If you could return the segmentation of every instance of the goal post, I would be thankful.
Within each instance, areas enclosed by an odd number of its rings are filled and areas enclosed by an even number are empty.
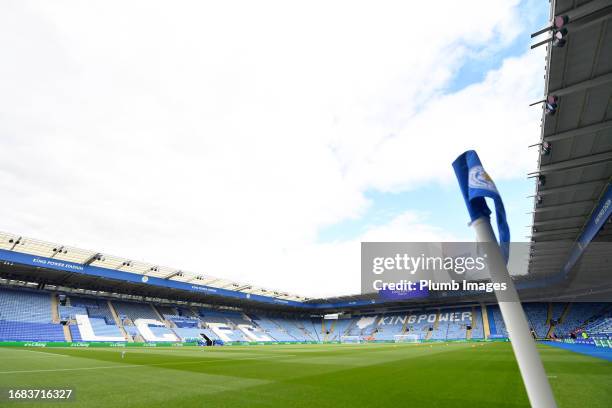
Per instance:
[[[362,342],[362,340],[360,336],[352,335],[344,335],[340,337],[340,343],[347,344],[358,344]]]
[[[396,334],[398,335],[394,335],[394,342],[397,343],[418,343],[419,341],[419,336],[416,334]]]

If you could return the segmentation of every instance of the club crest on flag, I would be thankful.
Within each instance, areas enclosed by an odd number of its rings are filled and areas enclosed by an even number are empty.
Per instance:
[[[469,170],[468,181],[468,186],[471,188],[475,188],[488,190],[497,193],[497,189],[493,181],[481,165],[471,167]]]

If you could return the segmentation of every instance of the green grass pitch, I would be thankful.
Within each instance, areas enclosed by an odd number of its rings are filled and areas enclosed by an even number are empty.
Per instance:
[[[33,403],[0,401],[0,407],[17,407],[178,407],[373,407],[525,407],[529,405],[513,354],[509,343],[382,344],[293,345],[192,348],[30,348],[0,348],[0,387],[5,394],[7,388],[73,388],[76,396],[75,401]],[[568,408],[578,406],[592,408],[612,406],[612,363],[540,344],[539,348],[559,406]],[[123,349],[127,354],[121,359]]]

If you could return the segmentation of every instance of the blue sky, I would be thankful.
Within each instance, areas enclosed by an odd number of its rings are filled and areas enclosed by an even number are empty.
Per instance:
[[[418,212],[428,224],[447,231],[464,240],[473,240],[472,231],[467,228],[468,216],[457,183],[445,184],[434,183],[396,192],[384,192],[376,190],[369,190],[364,193],[369,203],[368,209],[358,217],[344,220],[336,224],[325,226],[319,230],[318,241],[324,243],[349,240],[357,238],[374,226],[387,223],[404,212],[409,211]],[[452,78],[444,88],[444,94],[457,93],[469,86],[482,82],[490,71],[499,69],[507,58],[523,56],[532,42],[527,34],[547,25],[549,11],[536,1],[522,1],[518,9],[524,24],[524,30],[512,41],[493,52],[485,46],[472,49],[473,57],[465,59],[453,74]],[[534,193],[534,181],[525,175],[495,182],[504,200],[513,242],[527,241],[532,220],[533,198],[529,197]],[[511,96],[506,100],[498,103],[511,103]],[[452,173],[450,162],[446,171]],[[486,169],[487,157],[482,157]]]
[[[545,25],[550,4],[539,0],[488,0],[417,2],[382,0],[374,3],[345,0],[298,2],[275,0],[206,3],[194,0],[171,4],[161,0],[107,1],[101,6],[87,2],[30,1],[0,3],[0,45],[9,64],[0,64],[0,149],[8,153],[0,163],[0,187],[10,199],[5,201],[0,230],[181,270],[311,296],[350,294],[359,291],[360,240],[400,241],[466,239],[473,237],[450,164],[464,150],[475,149],[504,197],[514,241],[524,239],[534,184],[525,175],[536,167],[537,156],[526,147],[539,139],[540,110],[527,105],[543,96],[544,50],[529,51],[529,34]]]
[[[414,211],[420,214],[426,223],[449,232],[460,239],[468,241],[473,240],[473,231],[468,228],[469,217],[458,186],[433,185],[397,193],[383,193],[375,191],[366,192],[366,197],[371,203],[367,211],[359,218],[349,219],[337,224],[322,228],[318,235],[319,242],[329,242],[350,240],[360,236],[375,226],[387,223],[396,217],[408,210]],[[533,208],[533,199],[526,196],[533,194],[534,188],[533,179],[523,179],[505,180],[496,184],[503,198],[510,227],[513,242],[520,242],[527,241],[529,230],[532,221],[530,212]],[[492,223],[496,222],[493,217]]]

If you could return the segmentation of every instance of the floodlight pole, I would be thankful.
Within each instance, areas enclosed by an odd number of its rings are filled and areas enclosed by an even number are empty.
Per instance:
[[[470,223],[476,232],[477,242],[495,243],[487,254],[490,275],[493,282],[507,282],[504,298],[496,289],[495,293],[502,315],[522,377],[532,408],[556,408],[557,406],[541,360],[536,348],[535,342],[532,336],[514,284],[511,279],[505,262],[502,255],[488,217],[481,217]],[[516,299],[516,301],[505,301],[509,298]]]

